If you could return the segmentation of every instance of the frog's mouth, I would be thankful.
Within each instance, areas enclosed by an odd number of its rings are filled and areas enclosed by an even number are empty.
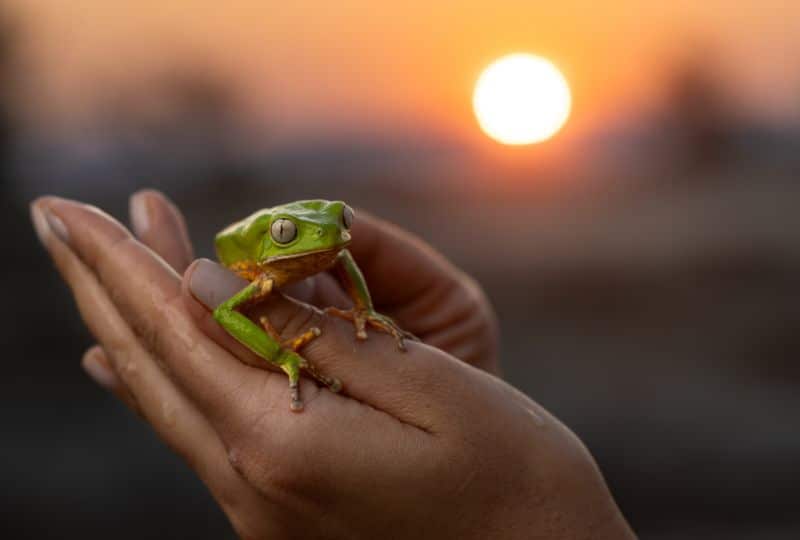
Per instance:
[[[351,241],[351,236],[346,231],[342,235],[342,242],[334,247],[325,248],[297,253],[281,255],[270,257],[266,260],[267,264],[279,261],[284,261],[296,259],[300,259],[308,257],[313,259],[320,258],[320,256],[327,254],[335,256],[338,252],[348,246]]]

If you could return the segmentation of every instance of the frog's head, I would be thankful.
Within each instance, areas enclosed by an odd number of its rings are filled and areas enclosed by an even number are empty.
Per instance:
[[[215,244],[220,261],[229,266],[241,261],[250,261],[258,263],[269,263],[281,260],[298,258],[302,256],[326,252],[337,253],[349,243],[351,238],[349,230],[352,225],[354,214],[351,208],[341,201],[309,200],[293,202],[257,212],[244,220],[232,225],[217,235]]]

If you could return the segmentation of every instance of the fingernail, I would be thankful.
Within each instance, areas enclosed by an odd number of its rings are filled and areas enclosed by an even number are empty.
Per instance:
[[[33,203],[30,208],[32,223],[37,236],[42,244],[46,246],[46,240],[49,233],[49,227],[43,212],[39,205]]]
[[[133,230],[136,236],[140,238],[146,234],[149,228],[150,223],[149,206],[147,203],[147,194],[141,192],[135,194],[130,198],[129,207],[129,213]]]
[[[45,213],[45,217],[51,231],[63,242],[69,244],[69,239],[68,230],[61,219],[50,211],[46,209]]]
[[[220,265],[208,259],[200,259],[195,265],[189,279],[189,289],[194,297],[209,309],[215,309],[218,305],[227,300],[246,286],[247,282]]]
[[[115,389],[118,385],[118,378],[111,368],[101,361],[96,352],[91,352],[86,355],[82,361],[82,366],[87,374],[99,385],[109,390]]]

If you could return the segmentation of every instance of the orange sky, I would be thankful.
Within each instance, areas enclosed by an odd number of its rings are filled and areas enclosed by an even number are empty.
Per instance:
[[[213,66],[232,78],[251,112],[264,117],[277,139],[288,141],[344,131],[367,133],[427,129],[460,138],[480,137],[470,109],[472,86],[483,66],[507,52],[528,51],[548,57],[563,70],[574,91],[574,110],[567,128],[573,132],[591,129],[611,118],[630,113],[658,99],[664,70],[670,59],[699,43],[714,45],[731,91],[749,112],[779,118],[800,117],[800,3],[774,0],[740,1],[720,0],[659,2],[624,0],[613,2],[562,0],[550,2],[489,0],[377,2],[371,0],[268,2],[261,0],[131,0],[127,2],[102,0],[15,0],[17,9],[35,26],[29,54],[40,68],[38,82],[44,109],[67,122],[91,114],[99,95],[111,88],[139,88],[141,75],[148,68],[190,57],[198,67]]]

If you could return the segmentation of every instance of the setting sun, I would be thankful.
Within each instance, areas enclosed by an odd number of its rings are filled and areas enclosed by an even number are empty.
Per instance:
[[[564,124],[569,116],[571,105],[571,93],[565,78],[551,62],[541,57],[522,53],[505,56],[497,60],[485,69],[476,83],[473,98],[473,107],[479,123],[485,134],[502,143],[512,145],[524,145],[543,141],[554,135]]]

